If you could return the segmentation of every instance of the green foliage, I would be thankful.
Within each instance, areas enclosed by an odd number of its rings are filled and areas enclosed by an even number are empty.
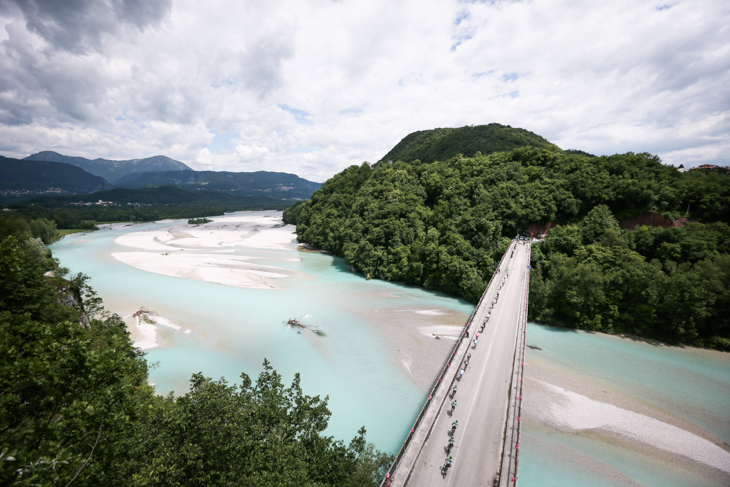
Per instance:
[[[730,335],[727,319],[728,288],[724,265],[730,245],[730,178],[723,174],[700,171],[682,173],[661,164],[657,156],[631,153],[598,158],[576,151],[521,147],[512,151],[439,160],[437,148],[447,140],[450,150],[457,150],[459,137],[476,137],[476,128],[412,133],[393,152],[412,162],[391,161],[391,154],[372,168],[366,164],[349,168],[329,180],[305,203],[293,210],[299,240],[342,256],[351,267],[370,278],[379,278],[424,286],[477,302],[509,240],[515,234],[525,232],[531,224],[560,223],[540,246],[535,246],[530,303],[531,317],[545,323],[612,332],[622,331],[677,342],[724,348]],[[671,220],[686,216],[699,221],[683,228],[619,230],[618,219],[633,218],[646,211],[658,212]]]
[[[190,392],[176,399],[168,398],[154,406],[142,441],[155,442],[154,451],[127,471],[119,470],[116,474],[122,479],[128,475],[138,483],[150,481],[157,485],[184,486],[234,485],[286,486],[346,486],[351,479],[360,479],[354,485],[377,485],[388,466],[379,453],[371,449],[367,451],[363,429],[348,447],[321,434],[326,427],[330,413],[325,399],[303,395],[297,374],[290,387],[284,387],[279,376],[265,360],[259,379],[254,383],[243,373],[240,385],[230,385],[224,380],[214,381],[199,374],[193,375]],[[367,470],[369,475],[361,475],[362,470]]]
[[[4,462],[0,468],[0,483],[7,485],[14,479],[21,485],[52,485],[54,478],[71,478],[67,473],[79,466],[89,453],[88,441],[92,441],[103,422],[105,431],[115,431],[133,412],[134,387],[143,384],[146,378],[146,366],[132,347],[124,325],[117,317],[88,329],[80,325],[80,312],[73,307],[60,304],[58,294],[42,275],[47,265],[24,246],[12,236],[0,242],[0,333],[3,337],[0,349],[0,428],[2,437],[0,448],[16,459],[12,466]]]
[[[572,227],[559,227],[551,231],[544,243],[533,246],[530,305],[530,318],[544,323],[614,333],[622,332],[655,338],[672,343],[684,343],[730,351],[730,286],[729,226],[724,223],[690,224],[683,228],[655,228],[641,227],[634,231],[617,231],[612,214],[599,206],[580,223]]]
[[[59,239],[59,235],[57,229],[57,225],[55,221],[44,218],[39,218],[41,219],[30,220],[29,225],[33,237],[41,239],[44,244],[48,245]]]
[[[629,154],[606,157],[588,157],[527,147],[510,152],[454,158],[425,165],[418,161],[352,166],[325,183],[307,202],[292,209],[287,218],[296,219],[299,240],[344,257],[349,265],[369,277],[415,284],[449,293],[475,302],[481,294],[509,237],[527,230],[530,224],[552,221],[571,224],[589,216],[579,235],[566,228],[556,230],[553,246],[560,246],[567,255],[573,255],[577,247],[598,239],[617,240],[619,231],[615,216],[632,217],[644,211],[659,211],[670,217],[679,217],[695,199],[693,185],[686,185],[682,174],[661,164],[656,157],[646,154]],[[711,173],[692,177],[704,181],[703,186],[718,203],[705,214],[698,204],[690,215],[701,220],[714,218],[730,200],[724,186],[716,184]]]
[[[302,393],[298,374],[288,388],[282,384],[281,377],[266,361],[256,384],[242,374],[240,386],[194,374],[189,393],[177,398],[156,396],[148,384],[148,366],[141,352],[133,347],[122,319],[105,313],[86,276],[78,275],[69,280],[45,277],[43,272],[54,264],[38,239],[29,238],[28,230],[13,220],[0,228],[12,228],[14,233],[0,240],[0,366],[0,485],[33,486],[140,486],[144,485],[187,486],[251,485],[264,486],[377,486],[392,458],[377,451],[365,441],[363,428],[348,446],[323,435],[330,415],[326,399],[308,396]],[[70,293],[74,298],[71,306],[60,303]]]
[[[188,224],[197,225],[208,223],[212,221],[213,220],[208,220],[208,219],[204,217],[202,218],[194,218],[188,219]]]
[[[12,235],[21,240],[33,237],[28,222],[21,216],[14,212],[6,211],[2,211],[0,214],[0,240],[3,240],[7,237]]]
[[[359,167],[353,166],[326,183],[301,210],[297,227],[300,240],[345,257],[348,263],[367,276],[421,285],[431,289],[437,289],[474,300],[480,295],[486,282],[484,278],[494,269],[494,254],[502,241],[500,224],[486,219],[478,207],[470,208],[462,192],[470,192],[470,188],[462,187],[462,172],[470,170],[456,163],[449,167],[449,178],[441,184],[442,176],[430,166],[398,162],[394,164],[381,164],[371,169],[366,163]],[[452,185],[445,189],[453,193],[453,201],[433,204],[429,192],[443,190],[435,184]],[[457,216],[460,210],[467,211]]]
[[[295,204],[284,210],[283,215],[283,222],[286,224],[290,224],[297,225],[301,212],[303,209],[306,201],[302,201]]]
[[[584,219],[581,226],[581,230],[583,243],[590,243],[599,240],[605,236],[619,232],[619,223],[605,204],[601,204],[593,208]]]

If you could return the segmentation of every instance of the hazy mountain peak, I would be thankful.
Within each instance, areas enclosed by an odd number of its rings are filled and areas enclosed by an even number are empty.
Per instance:
[[[70,164],[80,167],[90,173],[104,178],[113,183],[132,174],[139,174],[151,172],[172,171],[193,171],[190,167],[183,163],[162,155],[128,160],[112,160],[101,158],[92,160],[82,157],[66,156],[53,151],[43,151],[27,157],[23,160],[59,162]]]

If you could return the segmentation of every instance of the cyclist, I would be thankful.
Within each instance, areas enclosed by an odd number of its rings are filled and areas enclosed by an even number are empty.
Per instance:
[[[447,453],[450,453],[455,443],[454,436],[452,435],[449,440],[449,442],[447,448]]]

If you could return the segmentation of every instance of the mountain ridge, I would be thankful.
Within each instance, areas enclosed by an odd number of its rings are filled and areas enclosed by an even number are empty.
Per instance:
[[[135,188],[169,186],[174,186],[190,190],[215,190],[233,194],[249,193],[260,194],[275,198],[302,200],[308,199],[314,191],[320,187],[320,183],[312,182],[290,173],[270,171],[240,172],[216,171],[165,171],[146,173],[137,176],[131,175],[121,179],[113,186],[121,188]]]
[[[102,177],[113,184],[121,178],[136,173],[156,172],[173,170],[188,171],[194,170],[183,163],[163,155],[159,155],[143,158],[124,160],[114,160],[101,158],[91,159],[75,156],[68,156],[52,151],[42,151],[22,159],[37,161],[67,163],[81,168],[94,175]]]
[[[120,161],[101,159],[90,160],[82,157],[66,156],[50,150],[34,154],[23,159],[12,159],[13,164],[4,164],[0,189],[0,204],[12,204],[31,199],[38,202],[54,200],[53,196],[73,194],[86,195],[113,189],[146,189],[152,191],[171,186],[185,190],[191,197],[197,193],[221,193],[210,198],[220,202],[245,201],[259,201],[269,204],[277,201],[291,203],[308,199],[322,184],[304,179],[295,174],[273,171],[236,172],[218,171],[195,171],[184,164],[165,156],[154,156],[149,158]],[[52,179],[40,177],[39,182],[34,179],[43,172],[39,168],[54,167]],[[70,184],[74,178],[84,181],[86,185]],[[135,168],[155,169],[150,171],[134,171]],[[99,174],[112,174],[111,180]],[[232,200],[226,199],[223,194],[233,196]],[[186,169],[163,170],[169,167]]]

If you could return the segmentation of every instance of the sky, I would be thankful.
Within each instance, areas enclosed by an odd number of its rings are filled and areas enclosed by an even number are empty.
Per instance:
[[[730,0],[521,0],[0,0],[0,155],[19,158],[44,150],[90,158],[127,159],[166,155],[199,170],[289,172],[320,183],[350,165],[377,161],[405,136],[417,130],[497,123],[527,129],[566,149],[579,149],[598,155],[647,151],[671,165],[730,164]]]

